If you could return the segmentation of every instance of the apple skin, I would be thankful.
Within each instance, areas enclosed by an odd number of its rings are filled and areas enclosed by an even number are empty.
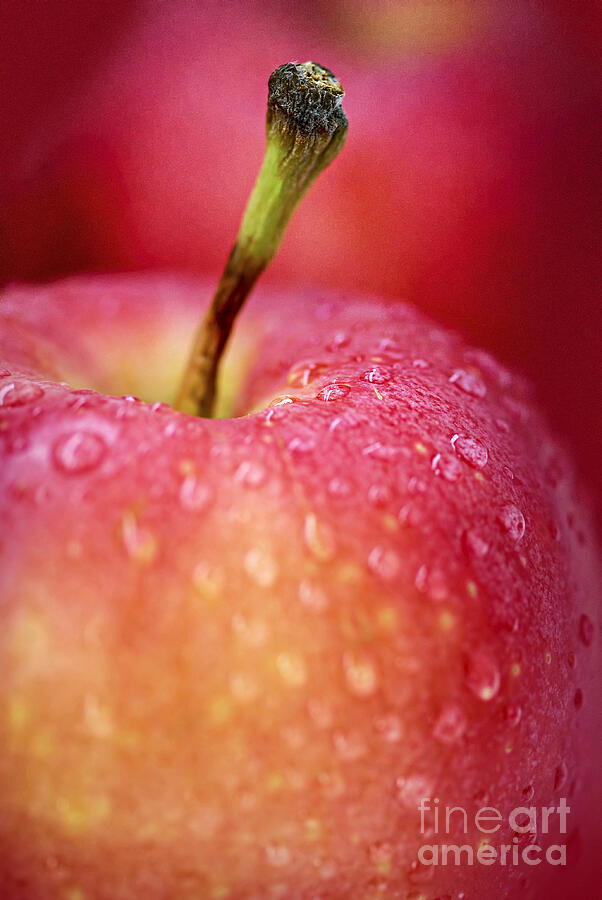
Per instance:
[[[227,419],[201,420],[118,393],[135,391],[150,401],[173,396],[196,321],[211,292],[208,283],[173,276],[75,278],[46,287],[13,287],[0,298],[0,452],[2,536],[0,547],[1,638],[0,893],[3,898],[250,898],[447,897],[593,897],[600,826],[595,807],[600,729],[599,610],[595,542],[567,460],[550,435],[521,379],[404,305],[371,298],[261,289],[238,324],[226,371],[237,399]],[[478,843],[485,835],[420,836],[417,804],[421,795],[475,811],[569,803],[568,834],[540,834],[535,843],[568,843],[569,866],[415,867],[417,848],[424,843]],[[506,824],[493,843],[512,839]]]

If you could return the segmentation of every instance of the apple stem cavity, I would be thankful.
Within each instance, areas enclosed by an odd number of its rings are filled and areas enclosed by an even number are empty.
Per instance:
[[[277,68],[269,78],[266,132],[267,142],[264,159],[242,220],[237,239],[227,262],[208,311],[197,333],[192,353],[177,396],[175,408],[198,416],[211,417],[215,406],[218,367],[236,317],[257,279],[276,253],[289,219],[299,201],[317,177],[331,162],[344,145],[348,124],[342,106],[343,88],[331,71],[313,62],[301,64],[288,63]]]

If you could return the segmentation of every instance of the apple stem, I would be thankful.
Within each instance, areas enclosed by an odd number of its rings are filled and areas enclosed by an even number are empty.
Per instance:
[[[179,410],[200,416],[211,417],[215,404],[218,367],[236,317],[257,279],[276,253],[289,219],[297,204],[313,182],[339,152],[344,143],[348,123],[341,104],[344,92],[339,82],[329,70],[312,62],[301,64],[288,63],[277,68],[269,78],[266,132],[267,144],[263,163],[243,217],[236,242],[229,257],[208,311],[197,333],[192,353],[174,405]]]

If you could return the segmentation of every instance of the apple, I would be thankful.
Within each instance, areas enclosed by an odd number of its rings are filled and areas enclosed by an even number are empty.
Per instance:
[[[125,275],[71,278],[48,286],[14,286],[0,296],[1,651],[0,895],[7,900],[217,898],[512,898],[593,897],[598,883],[600,694],[599,600],[594,538],[569,463],[537,411],[522,379],[406,305],[354,294],[262,288],[250,302],[236,331],[222,377],[225,418],[202,420],[171,408],[192,331],[211,293],[208,282],[182,276]],[[519,863],[431,866],[416,859],[421,845],[469,845],[486,856],[485,841],[517,848]],[[507,817],[520,806],[536,809],[538,833],[514,834]],[[474,822],[484,806],[499,812],[500,830],[486,835]],[[438,833],[430,812],[421,833],[419,805],[423,798],[443,812]],[[545,862],[549,845],[566,846],[567,867]],[[450,835],[443,834],[444,807],[464,808],[452,817]],[[557,808],[570,807],[564,834]],[[546,834],[541,808],[553,807]]]
[[[530,375],[555,425],[574,443],[577,462],[594,490],[602,491],[594,433],[599,375],[599,254],[590,236],[598,231],[597,191],[600,151],[597,72],[577,36],[580,21],[587,41],[596,33],[583,6],[557,4],[444,2],[289,4],[194,3],[173,0],[168,4],[145,4],[103,43],[86,33],[85,57],[95,63],[53,107],[45,93],[34,106],[17,99],[47,72],[47,53],[23,75],[17,64],[7,68],[5,94],[30,122],[29,142],[6,139],[7,159],[0,191],[0,214],[6,222],[0,265],[3,279],[43,279],[79,269],[162,267],[211,270],[220,265],[261,152],[261,136],[255,125],[262,100],[262,71],[279,58],[313,55],[330,59],[348,91],[353,126],[344,157],[302,209],[274,269],[274,278],[296,284],[299,280],[402,296]]]

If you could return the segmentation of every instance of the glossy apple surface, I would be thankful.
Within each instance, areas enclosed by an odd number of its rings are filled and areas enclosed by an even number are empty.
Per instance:
[[[199,421],[156,401],[172,397],[209,285],[192,279],[129,277],[67,280],[51,287],[13,287],[0,298],[1,612],[0,892],[3,898],[238,898],[457,897],[567,897],[594,885],[599,689],[598,601],[593,539],[567,463],[517,377],[402,304],[350,296],[261,290],[241,318],[225,373],[230,418]],[[565,836],[553,816],[548,834],[520,836],[521,845],[568,844],[568,868],[520,866],[424,867],[415,864],[419,846],[442,841],[421,832],[417,804],[423,795],[474,814],[480,807],[556,806],[564,796],[571,809]],[[467,835],[453,828],[447,842],[480,846],[473,819]],[[512,842],[507,822],[491,843]]]

